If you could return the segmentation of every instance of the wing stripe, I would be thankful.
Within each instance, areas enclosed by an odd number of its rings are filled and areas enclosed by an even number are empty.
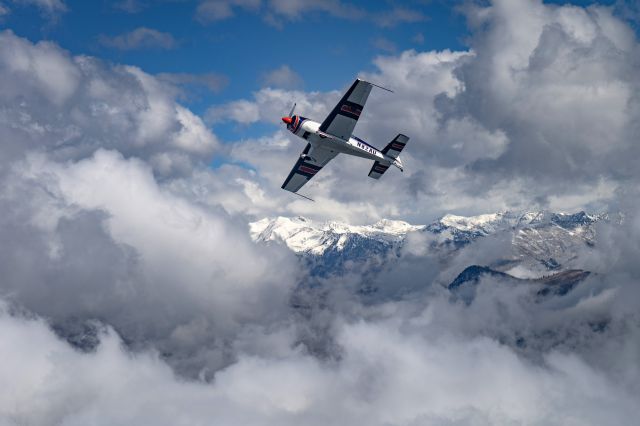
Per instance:
[[[328,127],[333,121],[340,110],[341,106],[347,102],[348,102],[348,99],[353,92],[357,86],[360,80],[356,80],[345,94],[340,101],[334,108],[329,115],[323,122],[320,127],[319,130],[326,132]]]
[[[307,162],[302,162],[304,163],[300,166],[303,167],[309,168],[315,172],[321,170],[322,166],[315,165]]]
[[[304,160],[301,156],[292,169],[290,173],[281,187],[283,189],[288,185],[289,181],[293,178],[296,173],[298,173],[297,171],[300,165]],[[305,149],[305,152],[308,152],[308,149]],[[307,147],[310,147],[310,144],[308,144]],[[306,176],[309,178],[310,180],[310,176]],[[304,174],[300,173],[301,174],[304,176]]]
[[[287,191],[296,192],[301,188],[323,168],[331,159],[335,157],[338,153],[332,150],[320,147],[315,147],[309,142],[298,159],[281,187]]]
[[[337,113],[344,116],[357,120],[362,112],[363,106],[353,102],[345,101],[341,103],[339,111]]]
[[[321,124],[319,128],[319,132],[326,133],[347,140],[351,137],[354,129],[362,112],[372,87],[370,83],[357,79],[355,81]]]
[[[311,175],[315,175],[316,174],[318,170],[313,169],[308,167],[305,165],[301,165],[298,170],[300,172],[306,173]]]

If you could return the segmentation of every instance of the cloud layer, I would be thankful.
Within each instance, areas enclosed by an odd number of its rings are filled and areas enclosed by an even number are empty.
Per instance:
[[[381,146],[402,130],[412,137],[405,155],[406,175],[392,171],[371,190],[366,161],[339,157],[304,189],[315,194],[315,205],[278,190],[303,145],[282,130],[257,138],[222,144],[202,119],[177,102],[176,81],[85,56],[73,56],[51,42],[32,43],[7,31],[0,33],[0,241],[0,294],[0,424],[199,424],[213,421],[223,424],[628,424],[639,416],[640,342],[637,193],[638,44],[634,33],[607,8],[556,7],[529,0],[495,0],[490,7],[465,9],[473,32],[469,51],[409,52],[376,58],[374,71],[361,75],[374,82],[392,85],[396,94],[373,93],[357,129],[362,137]],[[360,222],[390,215],[423,222],[443,211],[483,212],[524,206],[565,209],[594,206],[626,212],[622,225],[601,224],[595,249],[581,253],[582,266],[595,274],[564,298],[537,302],[529,289],[487,279],[481,283],[471,305],[454,300],[439,284],[458,268],[501,254],[500,240],[470,246],[448,264],[424,250],[428,242],[413,234],[398,263],[373,278],[380,293],[367,299],[356,291],[363,277],[347,276],[313,282],[286,247],[256,245],[249,239],[247,221],[273,214],[298,214]],[[204,118],[214,126],[226,119],[242,125],[276,121],[296,100],[300,114],[321,120],[341,96],[341,90],[325,93],[267,87],[248,98],[212,107]],[[215,168],[208,167],[216,155],[230,160]],[[229,2],[232,13],[245,3]]]

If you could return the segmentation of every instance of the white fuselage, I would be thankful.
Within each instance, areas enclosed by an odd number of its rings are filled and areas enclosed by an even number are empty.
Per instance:
[[[323,132],[319,130],[320,123],[314,121],[309,119],[303,119],[296,130],[292,132],[296,135],[307,140],[313,147],[320,146],[325,147],[338,152],[382,162],[385,162],[393,164],[395,160],[359,138],[353,136],[346,140],[337,137]]]

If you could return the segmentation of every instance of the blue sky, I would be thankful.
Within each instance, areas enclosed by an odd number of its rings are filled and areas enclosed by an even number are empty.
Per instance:
[[[115,2],[101,2],[69,1],[67,12],[58,17],[57,22],[51,23],[49,16],[40,14],[32,7],[12,7],[12,13],[4,18],[4,25],[20,35],[32,40],[51,39],[73,52],[93,55],[116,62],[137,65],[149,73],[168,72],[186,72],[191,73],[214,72],[229,75],[229,85],[213,101],[227,100],[244,96],[260,87],[260,75],[286,63],[304,79],[306,90],[331,90],[346,84],[358,71],[370,67],[371,60],[375,55],[412,48],[425,49],[461,48],[465,31],[464,20],[447,4],[435,2],[426,5],[410,2],[405,5],[391,5],[386,2],[352,2],[353,7],[375,14],[384,14],[395,8],[406,8],[422,18],[413,23],[402,23],[386,27],[375,24],[368,18],[352,19],[332,16],[324,11],[311,11],[293,20],[278,18],[282,26],[276,27],[263,19],[266,6],[257,11],[235,8],[233,17],[212,22],[199,22],[197,18],[197,2],[150,2],[136,13],[131,13],[114,6]],[[172,48],[154,48],[123,50],[115,49],[100,43],[101,36],[113,37],[139,28],[145,27],[169,34],[177,41]],[[384,38],[388,43],[378,42]]]
[[[185,86],[186,95],[180,101],[200,116],[211,106],[239,99],[245,99],[265,85],[268,74],[286,65],[299,81],[292,87],[312,91],[341,90],[360,72],[374,69],[372,61],[376,56],[396,54],[409,49],[420,51],[465,49],[468,32],[464,17],[459,10],[462,1],[423,0],[395,1],[344,1],[325,2],[241,0],[192,1],[186,0],[128,0],[120,1],[2,0],[0,5],[8,11],[0,19],[0,25],[31,41],[50,40],[73,53],[91,55],[113,63],[135,65],[152,74],[167,73],[198,76],[212,74],[220,80],[214,91],[200,85]],[[258,136],[272,130],[273,125],[257,123],[245,127],[227,123],[216,123],[214,131],[225,141]],[[227,4],[229,13],[215,16],[206,13],[206,3]],[[550,1],[546,3],[588,5],[595,2],[588,0]],[[286,4],[303,4],[300,12],[288,17]],[[142,29],[153,33],[136,43],[131,34]],[[598,4],[614,4],[616,0],[605,0]]]

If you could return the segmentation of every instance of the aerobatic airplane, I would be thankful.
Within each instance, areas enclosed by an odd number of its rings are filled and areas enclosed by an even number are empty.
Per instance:
[[[403,171],[403,166],[399,155],[410,138],[400,133],[381,151],[352,134],[373,86],[389,90],[362,80],[357,79],[324,121],[319,123],[298,115],[293,115],[295,104],[287,117],[282,117],[282,121],[287,124],[287,129],[308,142],[298,160],[283,184],[282,188],[302,196],[296,192],[322,169],[328,162],[340,153],[343,153],[375,161],[368,176],[378,180],[392,164]]]

